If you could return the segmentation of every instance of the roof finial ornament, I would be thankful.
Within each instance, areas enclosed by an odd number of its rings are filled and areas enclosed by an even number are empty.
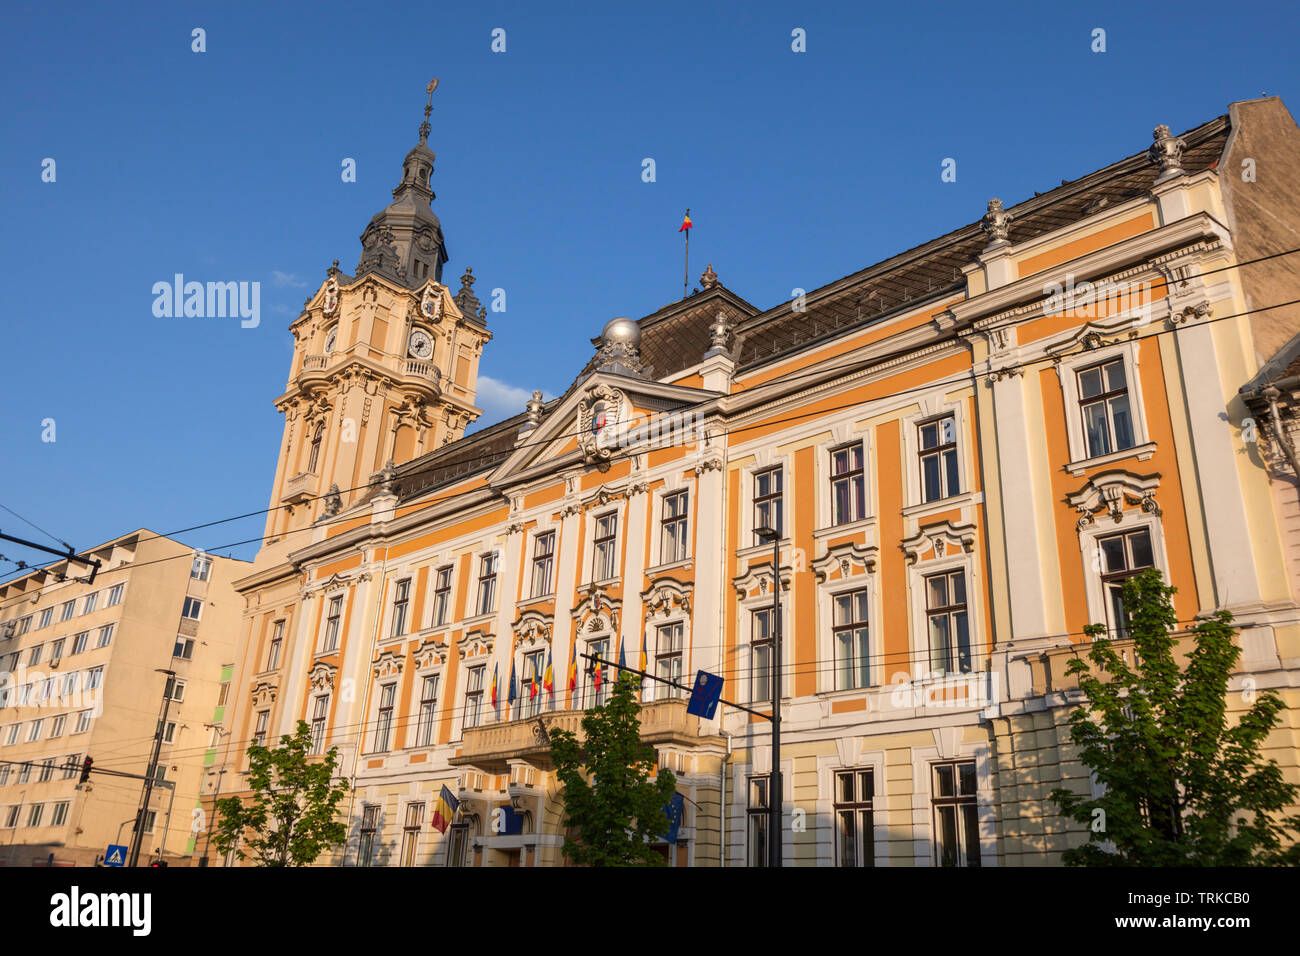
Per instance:
[[[707,291],[718,285],[718,277],[711,264],[708,264],[705,271],[702,274],[700,278],[701,287]]]
[[[1002,201],[998,198],[993,198],[988,201],[986,214],[981,221],[981,227],[990,240],[990,245],[1009,241],[1009,231],[1013,216],[1004,210]]]
[[[426,87],[426,91],[428,98],[424,113],[424,120],[419,129],[419,141],[420,145],[426,145],[428,136],[431,131],[430,119],[432,108],[432,96],[438,85],[439,80],[435,77]]]
[[[1153,134],[1153,143],[1148,152],[1148,157],[1160,167],[1159,180],[1182,174],[1181,159],[1186,143],[1182,138],[1172,136],[1168,125],[1161,124],[1155,127]]]

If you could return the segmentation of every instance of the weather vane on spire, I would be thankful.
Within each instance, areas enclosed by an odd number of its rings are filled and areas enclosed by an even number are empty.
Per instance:
[[[420,137],[419,141],[421,145],[425,145],[429,134],[431,130],[431,126],[429,120],[432,110],[432,96],[438,85],[438,80],[436,77],[426,86],[426,91],[428,98],[424,113],[424,120],[419,129]]]

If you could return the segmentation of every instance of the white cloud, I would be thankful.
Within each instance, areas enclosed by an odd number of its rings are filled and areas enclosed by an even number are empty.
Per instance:
[[[295,274],[287,273],[277,270],[272,270],[272,276],[273,284],[278,287],[288,287],[299,288],[306,287],[308,283]]]
[[[502,420],[524,411],[526,402],[531,398],[532,390],[514,386],[481,374],[478,378],[475,404],[485,411],[471,429],[475,430]],[[543,398],[548,401],[555,396],[543,391]]]

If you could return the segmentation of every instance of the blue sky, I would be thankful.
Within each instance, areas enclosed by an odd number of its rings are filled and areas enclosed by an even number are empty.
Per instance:
[[[271,403],[284,389],[292,343],[286,328],[334,258],[350,273],[366,221],[388,201],[420,122],[427,80],[439,76],[430,144],[438,155],[433,183],[451,258],[444,282],[473,266],[481,300],[503,288],[507,311],[490,313],[480,392],[486,423],[517,411],[531,388],[560,393],[592,352],[589,340],[614,315],[642,316],[681,296],[681,212],[692,208],[691,282],[711,262],[726,286],[763,308],[979,218],[990,195],[1011,204],[1146,147],[1156,122],[1180,132],[1264,91],[1300,105],[1295,3],[1211,4],[946,4],[679,3],[629,4],[322,3],[6,4],[0,20],[5,108],[0,259],[5,265],[0,502],[81,549],[142,526],[162,533],[267,507],[283,422]],[[200,281],[260,281],[262,320],[155,318],[151,286],[178,273]],[[179,536],[210,549],[261,533],[260,517]],[[3,511],[0,530],[40,537]],[[957,182],[941,182],[941,162],[957,160]],[[206,53],[191,52],[193,28],[206,30]],[[341,180],[343,159],[356,159],[357,183]],[[0,542],[0,554],[31,560],[39,556]],[[41,182],[44,158],[56,160],[56,182]],[[506,52],[491,52],[493,29],[505,29]],[[1091,52],[1093,29],[1105,29],[1106,52]],[[806,53],[791,50],[794,29],[806,31]],[[655,160],[656,182],[642,182],[644,158]],[[42,441],[43,420],[55,420],[55,442]]]

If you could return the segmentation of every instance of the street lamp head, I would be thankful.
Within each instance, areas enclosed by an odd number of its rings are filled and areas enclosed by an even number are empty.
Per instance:
[[[780,533],[774,529],[767,526],[762,526],[754,529],[754,533],[764,542],[776,540],[780,540]]]

